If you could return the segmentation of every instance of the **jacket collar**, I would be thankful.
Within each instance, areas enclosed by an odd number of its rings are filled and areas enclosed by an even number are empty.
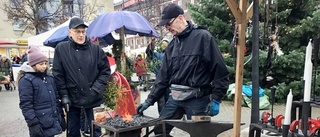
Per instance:
[[[194,27],[194,25],[189,21],[187,21],[188,25],[181,33],[176,36],[180,39],[181,38],[187,37],[192,31]]]
[[[75,42],[72,38],[73,37],[69,37],[69,39],[70,45],[76,49],[87,49],[88,45],[89,45],[89,41],[88,37],[85,38],[85,42],[83,44],[79,44]]]

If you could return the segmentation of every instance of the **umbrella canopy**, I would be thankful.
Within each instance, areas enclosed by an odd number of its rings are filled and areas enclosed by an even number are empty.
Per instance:
[[[126,11],[113,11],[115,12],[111,12],[104,14],[103,14],[96,18],[88,27],[87,31],[87,35],[91,38],[98,38],[103,37],[109,34],[113,31],[115,31],[123,27],[124,27],[124,33],[126,34],[130,34],[134,35],[139,34],[137,35],[144,36],[156,37],[160,36],[158,34],[150,24],[146,18],[145,18],[140,14],[136,12]]]
[[[49,38],[52,34],[62,27],[67,26],[68,26],[70,20],[67,21],[60,25],[46,32],[39,34],[35,36],[29,37],[28,40],[28,46],[42,46],[45,44],[43,44],[45,40]]]
[[[54,32],[50,37],[43,42],[44,45],[47,46],[55,48],[57,44],[63,41],[67,41],[69,39],[68,28],[69,30],[68,26],[64,26],[62,27],[61,27]],[[111,33],[101,38],[99,38],[100,44],[101,42],[103,46],[108,45],[112,45],[115,40],[112,35]]]
[[[48,35],[44,42],[43,41],[43,45],[55,48],[57,44],[63,41],[67,41],[69,38],[69,32],[68,34],[70,20],[73,18],[71,18],[65,22],[54,29],[55,30],[49,30],[53,32],[52,33]],[[111,34],[101,38],[100,41],[103,41],[105,45],[109,45],[113,43],[114,41],[114,39],[112,35]],[[85,24],[88,26],[88,25],[86,22]]]
[[[53,47],[53,48],[60,42],[69,40],[68,39],[68,26],[65,26],[61,27],[58,29],[50,36],[43,42],[43,45]]]

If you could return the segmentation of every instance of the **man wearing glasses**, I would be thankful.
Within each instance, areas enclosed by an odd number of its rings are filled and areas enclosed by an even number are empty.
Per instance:
[[[93,107],[100,106],[104,102],[103,95],[107,85],[107,82],[110,76],[110,67],[106,56],[102,49],[97,45],[89,41],[89,40],[86,36],[86,30],[87,26],[82,19],[75,17],[70,20],[69,27],[69,41],[62,42],[56,45],[53,64],[53,69],[52,69],[57,89],[60,95],[62,104],[64,105],[67,112],[68,130],[69,137],[80,137],[80,118],[81,110],[84,111],[88,121],[92,121],[94,118],[93,111]],[[95,137],[99,137],[101,133],[100,129],[96,127]]]
[[[184,12],[182,8],[175,4],[169,4],[163,9],[161,19],[158,25],[163,26],[175,36],[166,49],[162,64],[155,81],[154,89],[149,94],[145,102],[139,105],[137,109],[138,113],[142,112],[157,101],[164,95],[167,88],[171,88],[171,94],[166,104],[160,114],[160,118],[168,119],[172,119],[175,113],[179,109],[183,109],[188,119],[195,115],[208,115],[213,116],[219,113],[221,99],[225,94],[229,85],[229,73],[215,39],[206,29],[194,26],[191,22],[186,20],[183,16]],[[157,135],[162,134],[161,126],[157,126],[154,131]],[[168,125],[165,126],[167,130],[165,134],[169,134],[173,127]]]

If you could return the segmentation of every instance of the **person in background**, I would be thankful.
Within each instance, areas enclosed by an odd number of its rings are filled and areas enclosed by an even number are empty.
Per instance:
[[[21,60],[20,57],[16,56],[18,55],[13,55],[15,56],[12,58],[13,63],[15,64],[19,64]]]
[[[19,105],[23,115],[27,123],[29,130],[30,137],[52,137],[56,135],[61,133],[65,130],[66,126],[64,118],[64,114],[59,99],[55,84],[52,76],[47,74],[48,66],[48,58],[35,46],[31,46],[29,50],[29,62],[25,62],[21,67],[21,70],[18,76],[18,83],[19,97],[20,101]]]
[[[21,62],[22,64],[28,60],[27,56],[27,52],[25,52],[22,56]]]
[[[69,137],[80,137],[81,119],[80,121],[81,110],[85,111],[86,120],[90,121],[94,120],[93,108],[101,105],[104,101],[103,95],[107,87],[107,83],[110,77],[110,69],[108,60],[104,52],[100,47],[89,40],[86,36],[86,30],[87,26],[81,18],[75,17],[70,19],[68,34],[69,32],[69,41],[60,42],[56,47],[55,50],[52,70],[59,94],[67,112]],[[101,134],[101,129],[96,126],[95,131],[89,131],[94,133],[94,137],[99,137]],[[91,124],[89,124],[90,128]]]
[[[158,50],[155,50],[155,46],[154,39],[152,39],[152,40],[148,46],[146,50],[147,57],[148,61],[153,62],[154,65],[155,63],[154,69],[153,67],[151,71],[157,76],[159,70],[161,66],[164,55],[165,50],[168,44],[169,44],[169,40],[164,38],[160,43],[159,48]],[[166,94],[164,94],[164,96],[157,101],[159,115],[161,112],[161,111],[165,105],[169,97],[170,92],[171,92],[169,88],[168,87]],[[183,117],[179,115],[178,117]]]
[[[11,71],[11,63],[9,59],[4,55],[2,55],[0,63],[0,73],[2,73],[2,75],[6,75],[6,76],[10,75]]]
[[[138,55],[135,60],[134,63],[134,67],[136,71],[136,75],[138,76],[140,82],[140,86],[142,84],[143,80],[142,78],[143,74],[146,74],[146,64],[144,60],[141,55],[142,54],[138,54]]]
[[[7,55],[2,55],[0,63],[0,73],[1,73],[0,75],[7,77],[10,82],[11,78],[10,80],[11,75],[12,67],[11,61],[5,56]],[[9,90],[10,88],[10,84],[4,84],[5,88],[5,89]]]
[[[137,112],[141,113],[161,98],[166,92],[169,87],[171,91],[170,96],[159,116],[162,119],[172,119],[175,113],[179,109],[183,109],[188,119],[195,115],[206,115],[213,116],[219,113],[221,99],[225,94],[229,85],[229,73],[215,39],[208,30],[201,27],[194,26],[190,21],[187,21],[183,15],[184,11],[181,7],[174,3],[170,3],[163,9],[161,19],[158,25],[163,26],[171,33],[175,36],[169,44],[165,52],[161,67],[156,78],[153,90],[149,94],[144,103],[140,104],[137,108]],[[154,127],[154,132],[156,135],[163,134],[169,135],[173,127],[166,124],[166,133],[163,133],[162,126],[163,125]]]

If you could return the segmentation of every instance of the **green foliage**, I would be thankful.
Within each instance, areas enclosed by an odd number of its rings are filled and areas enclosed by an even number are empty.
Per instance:
[[[0,73],[0,81],[4,81],[8,79],[4,76],[6,76],[5,73],[1,72]]]
[[[111,77],[108,83],[108,87],[106,89],[104,94],[105,100],[104,104],[106,107],[107,108],[114,110],[117,102],[118,96],[119,98],[119,92],[120,94],[119,89],[120,91],[119,85],[117,85],[116,81],[112,78]]]
[[[154,59],[150,60],[146,62],[147,66],[147,70],[148,72],[152,72],[157,69],[158,66],[161,65],[162,61],[157,59]]]
[[[157,67],[161,66],[162,63],[163,62],[155,57],[154,56],[152,60],[148,59],[146,59],[147,71],[149,72],[153,72],[158,69],[160,69]],[[156,52],[161,53],[163,53],[165,48],[167,47],[163,45],[164,43],[160,41],[161,42],[158,42],[155,46],[155,48]]]
[[[300,99],[303,95],[302,93],[303,89],[302,78],[304,70],[304,66],[305,48],[310,38],[315,37],[319,37],[320,23],[320,10],[315,6],[320,4],[318,0],[277,0],[275,4],[270,5],[270,13],[268,22],[259,22],[260,38],[260,47],[266,47],[263,42],[271,34],[275,31],[275,27],[279,27],[278,35],[279,45],[285,55],[280,56],[272,55],[271,62],[270,75],[274,78],[273,83],[265,86],[266,94],[270,94],[270,87],[276,87],[276,101],[280,102],[284,102],[287,95],[290,89],[293,91],[294,99]],[[225,1],[226,0],[200,0],[198,4],[187,4],[188,9],[191,11],[191,15],[196,24],[206,26],[211,33],[216,37],[221,52],[225,54],[224,58],[226,62],[227,67],[231,74],[230,78],[233,83],[235,79],[235,69],[234,65],[235,61],[232,57],[232,50],[231,41],[233,37],[233,25],[234,19]],[[268,48],[262,48],[259,53],[259,80],[262,81],[267,76],[264,74],[266,62],[268,55]],[[252,63],[251,61],[244,65],[243,80],[243,84],[251,84],[252,78]],[[266,21],[264,5],[260,6],[260,21]],[[317,95],[320,95],[319,91],[316,89],[320,89],[320,80],[317,79],[315,87]],[[246,56],[243,61],[246,62],[251,56]],[[248,38],[252,38],[249,32]],[[268,26],[264,26],[265,23]]]
[[[128,67],[126,67],[126,71],[123,73],[122,73],[124,77],[125,77],[128,82],[131,82],[131,77],[133,73],[133,71]]]
[[[225,0],[199,0],[197,4],[193,5],[191,4],[187,4],[188,9],[192,10],[191,11],[191,15],[196,24],[200,26],[206,26],[211,33],[214,34],[217,39],[222,40],[224,39],[231,40],[233,35],[232,15],[229,13],[231,13],[228,9]]]

